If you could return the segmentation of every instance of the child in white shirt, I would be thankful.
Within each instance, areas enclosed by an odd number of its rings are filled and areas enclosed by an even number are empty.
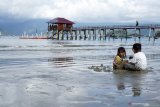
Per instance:
[[[141,44],[140,43],[136,43],[134,44],[132,49],[134,53],[133,58],[129,60],[127,64],[125,64],[124,68],[128,70],[132,70],[136,71],[139,70],[137,71],[141,70],[145,70],[147,67],[147,60],[145,55],[142,51],[141,53]]]

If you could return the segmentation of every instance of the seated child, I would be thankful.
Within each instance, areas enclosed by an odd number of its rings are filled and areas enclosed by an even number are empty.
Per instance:
[[[134,44],[132,49],[134,53],[133,58],[130,59],[127,64],[124,65],[124,68],[127,70],[131,70],[136,71],[145,70],[147,67],[147,60],[145,55],[142,51],[141,53],[141,44],[140,43],[136,43]]]
[[[113,68],[116,69],[121,69],[125,68],[123,66],[125,65],[123,64],[127,62],[123,60],[125,59],[123,58],[126,58],[126,52],[124,47],[119,47],[117,53],[117,54],[114,59],[113,64]]]

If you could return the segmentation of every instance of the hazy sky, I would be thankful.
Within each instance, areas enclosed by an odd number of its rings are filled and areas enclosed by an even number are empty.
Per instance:
[[[85,22],[131,22],[137,20],[143,21],[158,22],[160,21],[160,4],[159,0],[0,0],[0,18],[4,17],[18,19],[26,19],[35,18],[33,19],[40,18],[49,18],[51,19],[57,17],[62,17],[67,18],[74,21]]]

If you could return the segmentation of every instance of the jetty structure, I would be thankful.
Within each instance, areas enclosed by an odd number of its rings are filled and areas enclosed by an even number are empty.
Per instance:
[[[47,26],[48,28],[47,35],[41,36],[36,35],[30,36],[22,35],[21,39],[47,39],[66,40],[104,40],[112,38],[115,39],[115,38],[119,38],[122,40],[124,37],[126,40],[133,37],[136,38],[134,39],[139,38],[139,40],[144,36],[142,33],[143,30],[145,30],[149,33],[145,36],[149,38],[149,42],[152,37],[154,40],[160,37],[160,31],[158,32],[156,31],[160,30],[160,25],[156,24],[144,25],[139,25],[138,21],[137,20],[135,25],[125,25],[107,26],[86,26],[76,27],[72,26],[75,24],[74,22],[64,18],[58,17],[45,22],[49,25]],[[133,33],[130,33],[131,32]]]
[[[155,40],[157,38],[156,35],[156,30],[160,29],[160,25],[152,25],[154,24],[148,25],[139,25],[138,21],[137,20],[135,25],[125,25],[107,26],[87,26],[77,27],[73,27],[74,22],[67,19],[58,17],[58,18],[53,19],[47,22],[48,24],[48,34],[51,39],[64,40],[64,39],[69,40],[105,40],[108,38],[115,38],[117,37],[116,33],[122,33],[118,37],[122,39],[123,38],[138,37],[139,39],[143,36],[142,34],[142,30],[148,30],[148,33],[149,41],[151,37],[152,38]],[[131,30],[135,33],[130,34],[127,32],[130,30]]]

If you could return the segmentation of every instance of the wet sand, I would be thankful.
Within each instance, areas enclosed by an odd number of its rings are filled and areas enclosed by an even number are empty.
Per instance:
[[[114,41],[112,40],[108,41],[72,41],[38,40],[24,40],[16,38],[6,37],[4,38],[0,38],[1,42],[0,43],[0,107],[129,107],[159,107],[160,103],[160,94],[159,88],[160,80],[159,75],[160,77],[160,44],[158,38],[153,45],[153,41],[149,42],[144,38],[141,42],[143,46],[143,50],[146,54],[148,62],[148,70],[144,72],[137,72],[123,71],[113,72],[112,67],[112,63],[113,59],[117,52],[117,48],[120,46],[124,46],[126,48],[128,56],[133,54],[131,49],[132,45],[135,41],[132,38],[127,41],[118,39]],[[93,70],[94,67],[101,67],[103,64],[104,69],[98,68]]]

